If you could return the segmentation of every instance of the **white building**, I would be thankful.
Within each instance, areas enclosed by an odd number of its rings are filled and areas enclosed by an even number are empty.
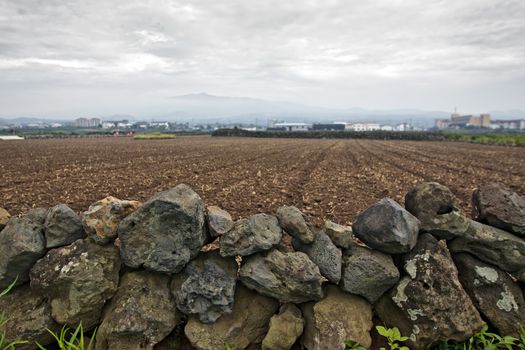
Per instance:
[[[8,141],[15,140],[22,140],[25,138],[15,135],[3,135],[5,136],[0,136],[0,140]]]
[[[392,131],[395,129],[390,125],[382,125],[381,128],[382,131]]]
[[[377,123],[350,123],[352,124],[347,124],[345,130],[356,131],[366,131],[381,130],[381,125]]]
[[[275,123],[274,126],[276,128],[283,128],[287,131],[292,131],[290,132],[299,131],[307,131],[311,128],[311,124],[303,123]]]
[[[515,120],[493,120],[491,126],[496,126],[493,128],[499,128],[509,130],[525,130],[525,119],[517,119]]]

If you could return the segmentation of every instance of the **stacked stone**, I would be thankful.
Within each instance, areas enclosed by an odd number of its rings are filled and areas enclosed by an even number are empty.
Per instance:
[[[405,208],[389,198],[382,199],[361,213],[350,228],[329,221],[318,231],[298,208],[291,206],[280,207],[275,215],[259,214],[234,221],[226,211],[214,206],[206,208],[201,198],[188,186],[182,185],[158,194],[143,204],[109,197],[95,203],[80,217],[64,204],[47,210],[35,209],[13,219],[1,210],[0,231],[0,289],[16,281],[17,288],[0,300],[0,310],[10,316],[5,331],[9,340],[22,338],[31,342],[21,348],[33,349],[35,340],[45,346],[53,341],[46,329],[57,331],[63,326],[75,327],[81,322],[86,332],[97,327],[96,349],[224,349],[226,343],[233,349],[289,350],[301,346],[309,350],[344,349],[343,341],[352,340],[366,347],[376,347],[371,338],[372,326],[378,322],[400,329],[411,349],[424,349],[438,341],[463,341],[479,330],[487,322],[501,334],[517,336],[520,324],[525,325],[525,303],[519,281],[525,282],[525,199],[503,185],[491,184],[479,188],[473,195],[474,222],[459,211],[457,200],[449,189],[436,183],[423,183],[405,195]],[[218,238],[218,249],[202,248]]]

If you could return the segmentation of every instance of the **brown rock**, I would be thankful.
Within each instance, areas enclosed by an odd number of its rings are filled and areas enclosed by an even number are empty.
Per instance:
[[[141,203],[137,201],[120,200],[114,197],[109,196],[92,204],[87,211],[83,212],[83,225],[86,232],[97,244],[106,244],[108,243],[117,237],[117,232],[120,221],[140,207]]]
[[[315,303],[312,302],[301,305],[306,324],[303,335],[302,343],[309,350],[331,350],[344,349],[344,340],[351,340],[355,341],[366,347],[370,347],[371,343],[370,331],[372,327],[372,307],[365,299],[342,291],[336,286],[332,285],[328,285],[325,290],[326,297],[322,300]]]
[[[0,231],[3,229],[11,217],[11,216],[8,211],[3,208],[0,208]]]
[[[293,304],[284,304],[280,309],[279,314],[275,315],[270,319],[269,330],[262,343],[262,350],[290,350],[303,331],[304,323],[300,309]]]

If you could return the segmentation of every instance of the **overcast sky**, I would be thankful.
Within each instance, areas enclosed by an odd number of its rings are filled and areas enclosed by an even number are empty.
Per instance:
[[[212,0],[181,1],[109,0],[0,0],[0,116],[60,116],[128,114],[143,116],[170,110],[170,99],[177,95],[202,92],[227,96],[243,96],[338,108],[360,107],[374,109],[413,108],[451,111],[456,105],[461,112],[479,112],[501,109],[525,109],[525,0],[373,0]]]

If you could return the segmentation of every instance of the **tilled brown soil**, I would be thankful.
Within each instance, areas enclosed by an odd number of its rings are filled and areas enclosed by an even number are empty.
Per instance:
[[[0,142],[0,205],[15,215],[34,207],[47,207],[64,202],[78,212],[86,210],[91,203],[108,195],[124,199],[144,200],[156,193],[182,183],[192,186],[202,197],[207,205],[217,205],[227,210],[236,218],[259,212],[274,212],[281,205],[294,205],[315,218],[315,224],[320,225],[325,218],[344,224],[350,224],[357,214],[375,201],[383,197],[390,197],[402,203],[405,193],[418,183],[425,181],[437,181],[451,188],[459,197],[466,212],[470,213],[470,197],[473,190],[481,184],[493,181],[504,182],[521,194],[525,194],[525,149],[449,142],[350,140],[278,139],[219,138],[201,137],[180,137],[174,140],[138,141],[126,138],[66,139],[11,141]]]

